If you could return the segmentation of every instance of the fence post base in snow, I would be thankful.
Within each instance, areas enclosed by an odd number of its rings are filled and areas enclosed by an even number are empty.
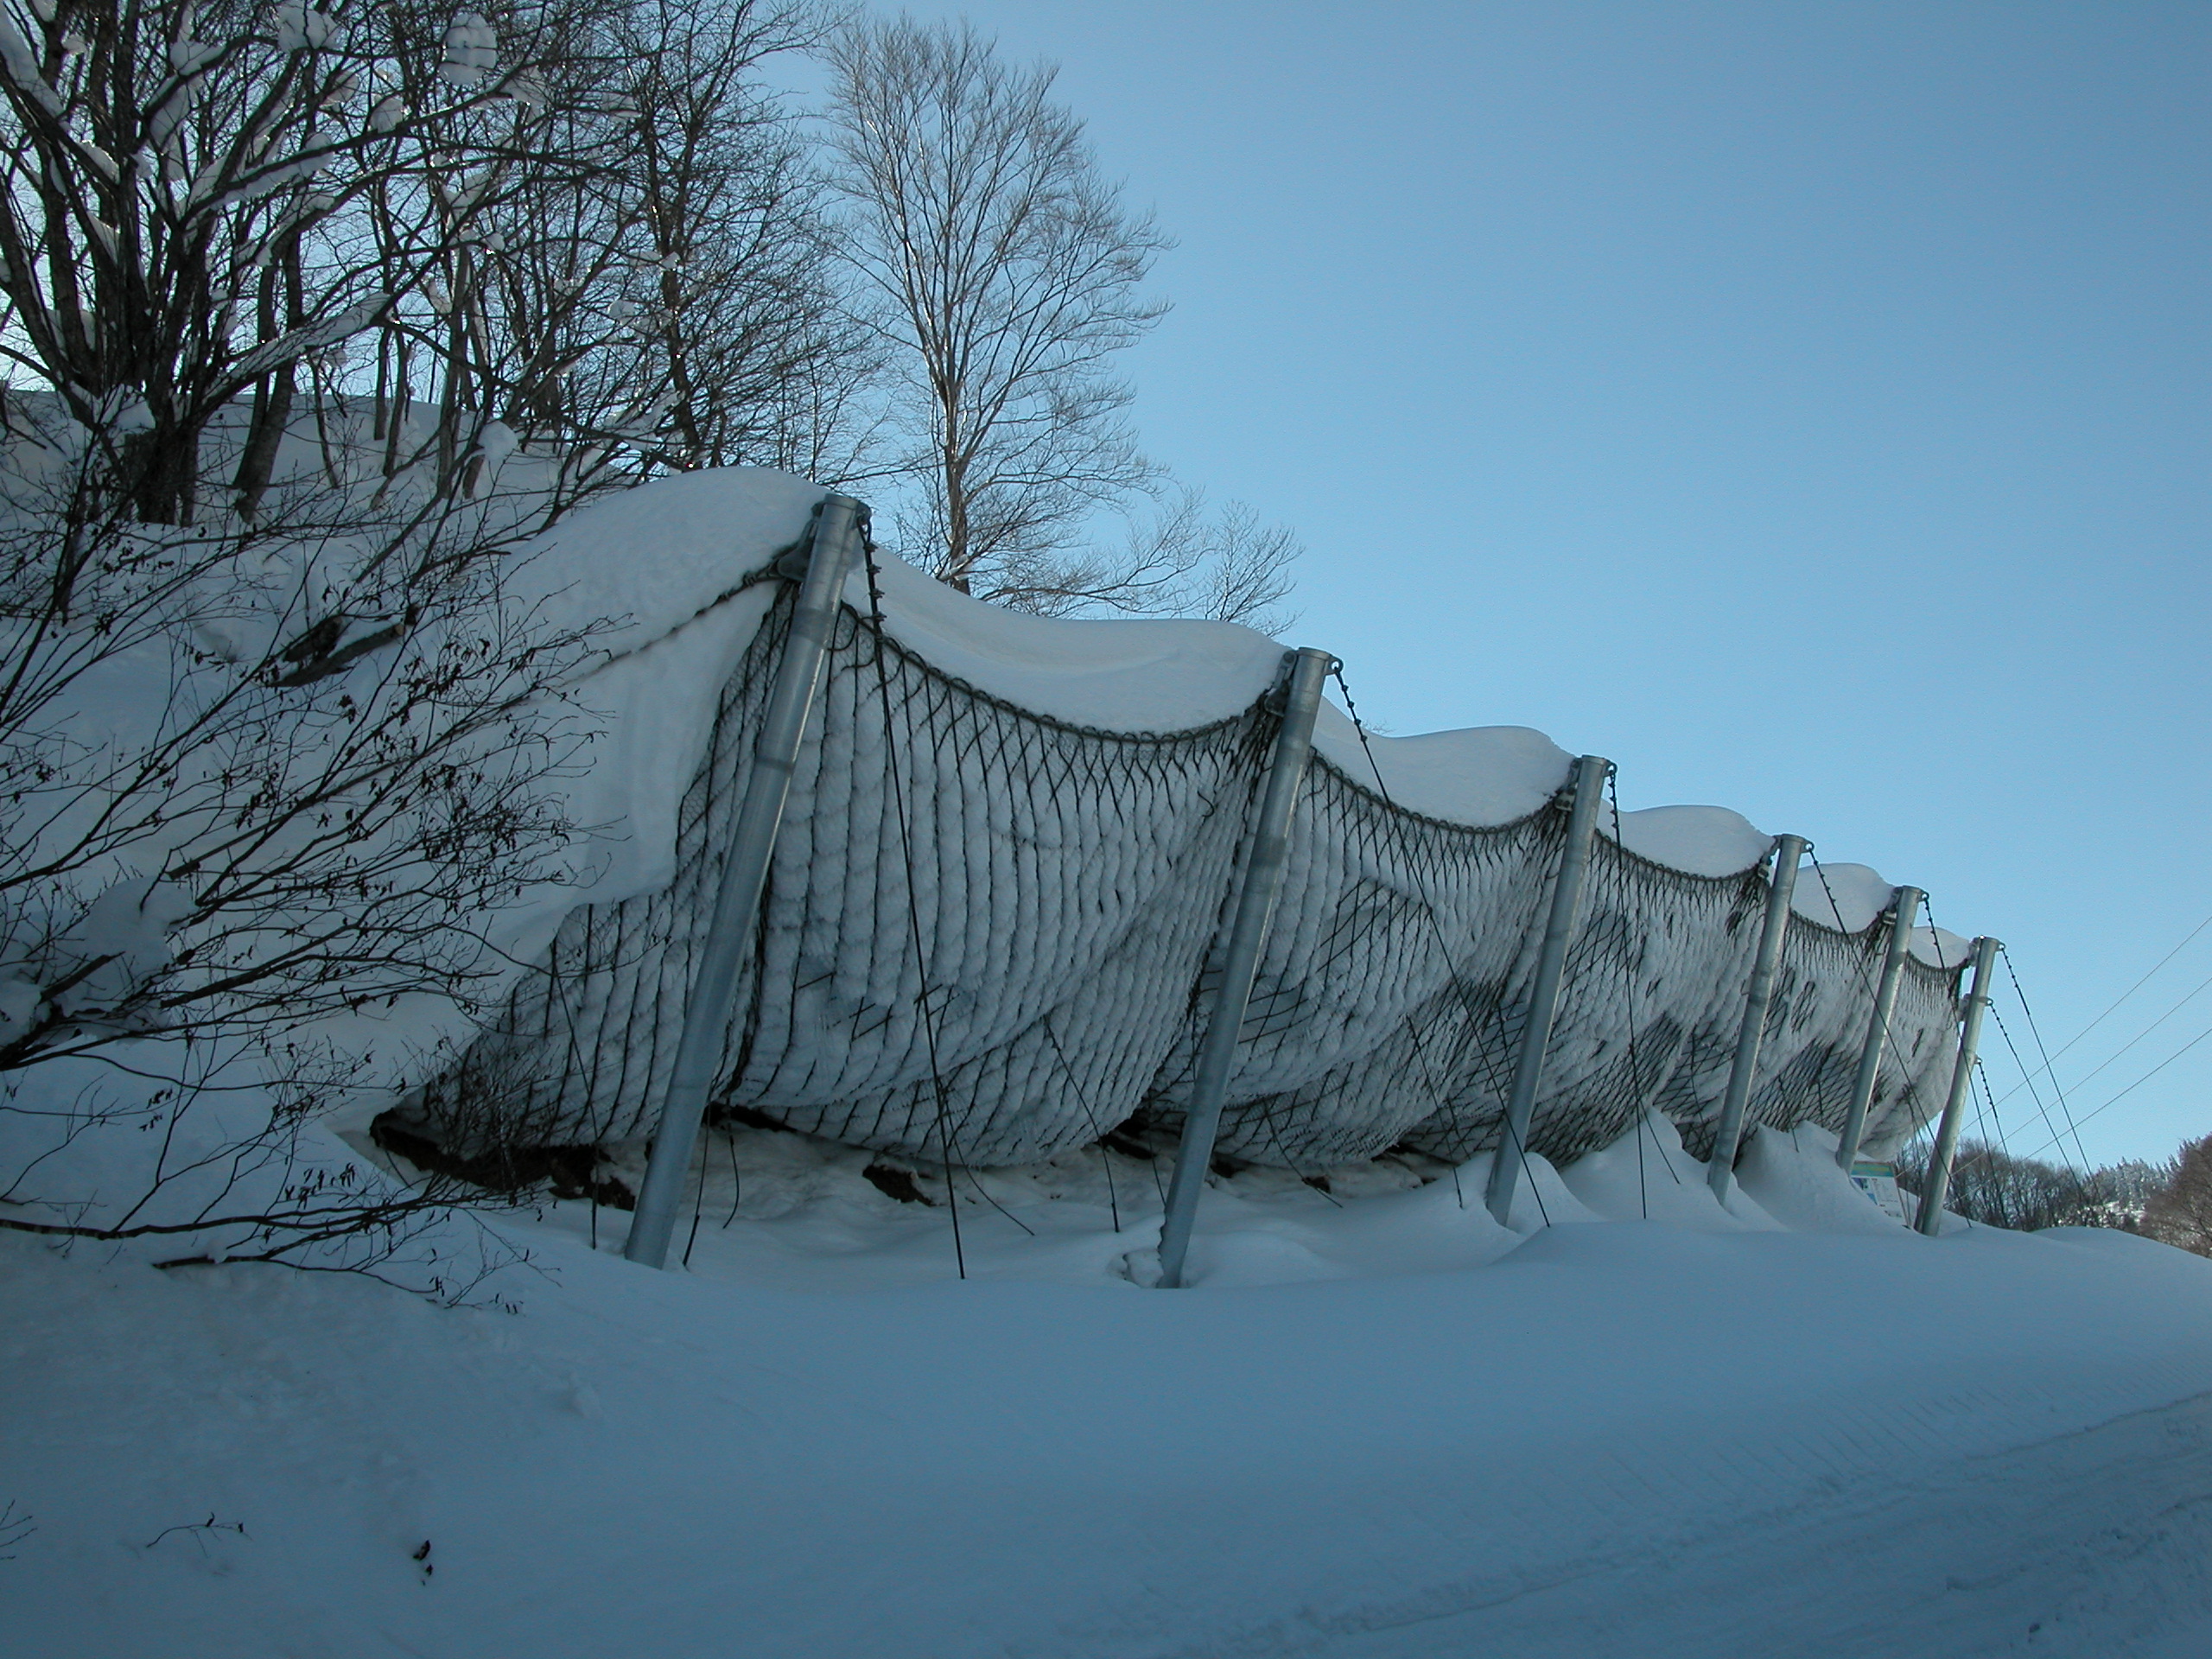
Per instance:
[[[749,944],[808,718],[816,700],[846,582],[866,532],[868,509],[852,498],[831,493],[817,504],[805,553],[805,569],[725,859],[717,899],[687,999],[683,1031],[654,1135],[648,1167],[624,1252],[629,1261],[664,1268],[693,1149],[717,1071],[744,951]]]
[[[1972,981],[1964,1007],[1959,1049],[1949,1091],[1929,1161],[1915,1221],[1917,1230],[1931,1238],[1938,1234],[1976,1057],[1982,1020],[1989,1003],[1995,957],[2002,944],[1996,938],[1984,938],[1975,941]]]
[[[1568,827],[1531,988],[1503,1125],[1486,1184],[1485,1204],[1498,1224],[1508,1225],[1547,1050],[1558,1005],[1567,953],[1573,932],[1604,788],[1614,768],[1604,757],[1585,755],[1576,761]]]
[[[1236,1047],[1287,865],[1291,820],[1311,751],[1313,734],[1325,677],[1338,664],[1329,653],[1308,647],[1289,653],[1281,721],[1268,766],[1262,798],[1245,847],[1243,879],[1211,1020],[1195,1064],[1192,1085],[1161,1232],[1158,1288],[1179,1287],[1199,1196],[1209,1170]]]
[[[1855,1163],[1872,1097],[1919,907],[1925,895],[1917,887],[1902,887],[1895,890],[1889,936],[1847,1118],[1840,1136],[1835,1161],[1847,1175]]]
[[[1734,1162],[1739,1144],[1779,963],[1785,940],[1800,862],[1810,843],[1803,837],[1784,835],[1775,838],[1773,870],[1758,945],[1745,993],[1745,1007],[1708,1168],[1708,1181],[1716,1198],[1725,1203],[1732,1185]]]

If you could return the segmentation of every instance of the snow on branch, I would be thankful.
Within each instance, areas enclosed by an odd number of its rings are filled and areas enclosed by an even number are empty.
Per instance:
[[[360,301],[339,315],[296,330],[257,346],[240,359],[237,372],[242,378],[255,379],[281,366],[323,352],[372,327],[393,302],[391,296],[379,293]]]

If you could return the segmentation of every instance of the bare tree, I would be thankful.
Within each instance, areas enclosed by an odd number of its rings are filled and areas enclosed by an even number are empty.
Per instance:
[[[1119,548],[1074,549],[1009,559],[995,573],[991,599],[1011,607],[1052,616],[1081,613],[1166,614],[1239,622],[1271,634],[1287,632],[1298,614],[1281,608],[1293,585],[1288,568],[1305,550],[1294,531],[1285,525],[1263,524],[1249,504],[1231,501],[1219,514],[1208,513],[1204,491],[1185,485],[1173,491],[1148,519],[1131,521]]]
[[[1967,1138],[1957,1147],[1946,1195],[1947,1207],[1967,1218],[2022,1231],[2063,1225],[2134,1229],[2144,1212],[2146,1198],[2160,1179],[2159,1171],[2136,1160],[2084,1172],[2012,1154],[1999,1146]],[[1929,1143],[1916,1140],[1900,1153],[1897,1169],[1899,1185],[1915,1193],[1923,1191],[1929,1156]]]
[[[464,1011],[503,971],[491,918],[534,884],[561,880],[569,827],[549,782],[582,736],[562,687],[585,650],[590,623],[553,622],[518,594],[511,556],[548,492],[494,489],[503,449],[475,381],[474,313],[454,302],[497,230],[488,219],[523,182],[594,175],[601,159],[559,149],[548,87],[565,75],[583,96],[603,16],[582,4],[488,20],[396,5],[0,0],[0,353],[45,388],[0,407],[0,1104],[7,1227],[105,1238],[221,1224],[262,1234],[264,1253],[391,1230],[407,1204],[285,1177],[302,1115],[363,1057],[332,1058],[317,1026],[400,999],[429,997]],[[428,431],[386,398],[347,399],[347,345],[367,329],[397,339],[431,315],[444,327],[439,418]],[[143,1126],[144,1192],[120,1208],[42,1185],[116,1111]],[[155,1066],[177,1074],[154,1092],[57,1114],[29,1078],[95,1060],[125,1078]],[[184,1187],[204,1200],[182,1218],[148,1211]],[[216,1109],[246,1096],[269,1103],[257,1122]]]
[[[748,462],[854,466],[867,423],[850,419],[870,359],[836,299],[812,175],[785,117],[754,79],[760,58],[814,38],[813,11],[787,0],[582,0],[457,13],[417,0],[0,0],[0,354],[44,391],[0,395],[0,1226],[66,1236],[207,1240],[226,1258],[375,1260],[470,1182],[515,1188],[548,1172],[467,1170],[410,1188],[301,1160],[302,1127],[374,1067],[345,1020],[399,1004],[467,1016],[503,985],[499,913],[565,875],[570,826],[555,783],[588,733],[567,688],[595,626],[531,601],[520,543],[583,494],[670,468]],[[72,1189],[72,1156],[118,1141],[138,1150],[136,1179]],[[120,1078],[54,1099],[48,1078]]]
[[[836,73],[830,128],[836,188],[845,205],[843,247],[864,289],[860,313],[886,343],[899,396],[895,412],[910,445],[906,464],[924,486],[905,531],[940,578],[984,598],[1036,590],[1038,567],[1077,545],[1084,519],[1153,479],[1122,414],[1131,394],[1106,368],[1112,353],[1138,340],[1166,308],[1138,291],[1155,255],[1168,245],[1148,215],[1129,213],[1096,167],[1077,118],[1052,101],[1052,67],[1008,68],[970,26],[899,21],[862,22],[837,36],[828,54]]]
[[[0,13],[0,289],[8,302],[5,354],[54,391],[86,429],[121,440],[114,473],[146,522],[189,522],[204,482],[198,446],[210,423],[243,394],[251,393],[255,418],[235,481],[250,506],[265,486],[268,462],[289,422],[300,373],[421,297],[438,308],[448,339],[467,322],[451,296],[468,288],[486,213],[521,176],[593,170],[595,158],[562,145],[550,88],[578,93],[593,78],[590,16],[584,2],[506,14],[502,30],[476,13],[434,11],[422,0],[197,3],[188,0],[3,0]]]
[[[594,25],[576,60],[594,67],[590,96],[561,100],[563,147],[595,165],[531,170],[487,215],[488,224],[434,296],[445,309],[416,322],[405,346],[472,406],[493,410],[524,444],[575,455],[580,482],[621,486],[658,470],[757,463],[844,478],[860,471],[870,420],[857,401],[873,374],[874,342],[844,314],[818,208],[823,188],[788,114],[755,78],[762,58],[816,41],[822,26],[812,6],[739,0],[622,0]],[[407,378],[396,359],[382,380]]]
[[[755,463],[841,481],[865,471],[868,421],[856,406],[876,372],[877,343],[843,313],[833,255],[821,224],[822,182],[790,118],[750,77],[762,55],[814,41],[812,10],[766,10],[742,0],[694,5],[674,0],[641,0],[623,22],[632,100],[638,111],[634,159],[626,165],[647,238],[632,325],[647,371],[666,401],[647,461],[672,469]]]
[[[852,460],[846,429],[868,357],[836,306],[810,174],[786,117],[753,78],[761,58],[817,39],[817,12],[796,0],[573,0],[480,14],[415,0],[0,0],[0,352],[61,397],[81,424],[120,442],[116,474],[147,522],[189,522],[213,481],[197,463],[200,437],[238,399],[251,397],[251,430],[227,482],[249,512],[267,488],[273,456],[297,416],[347,393],[372,397],[386,476],[425,463],[445,494],[471,493],[490,446],[517,441],[558,453],[575,487],[548,497],[554,511],[588,488],[632,483],[658,467]]]
[[[514,582],[509,532],[536,507],[486,487],[473,503],[441,499],[429,478],[382,479],[359,418],[293,436],[253,517],[213,512],[191,527],[145,522],[118,469],[130,463],[113,434],[86,430],[55,398],[16,397],[0,450],[0,1179],[6,1228],[110,1238],[223,1224],[263,1233],[265,1253],[373,1232],[387,1244],[412,1198],[284,1179],[302,1122],[364,1067],[366,1055],[331,1052],[330,1025],[405,1001],[466,1014],[495,993],[508,967],[494,940],[498,914],[534,887],[564,880],[570,829],[553,780],[587,733],[563,687],[588,646],[590,619],[556,622]],[[87,1195],[49,1185],[84,1135],[114,1124],[137,1128],[144,1191],[114,1213],[90,1213]],[[92,1061],[121,1079],[175,1075],[60,1113],[29,1077]],[[241,409],[200,434],[201,467],[226,471],[250,443],[253,416]],[[211,1171],[228,1171],[186,1218],[147,1213],[162,1194],[207,1189]],[[179,1125],[186,1108],[227,1126],[213,1141]],[[246,1097],[267,1103],[258,1120],[225,1107]]]
[[[2147,1197],[2143,1205],[2142,1230],[2151,1236],[2200,1255],[2212,1255],[2212,1135],[2184,1143],[2173,1160],[2162,1184]]]
[[[1199,491],[1172,486],[1140,451],[1126,417],[1130,390],[1109,372],[1113,354],[1139,341],[1167,308],[1141,290],[1155,257],[1171,245],[1149,216],[1125,209],[1119,188],[1100,175],[1076,117],[1052,100],[1053,67],[1008,67],[969,25],[866,22],[836,35],[828,54],[836,76],[829,124],[842,252],[858,278],[857,315],[880,341],[893,391],[887,418],[905,446],[894,465],[916,486],[913,499],[894,515],[906,555],[964,593],[1030,612],[1198,615],[1280,629],[1298,540],[1241,503],[1209,516]],[[1141,509],[1116,543],[1093,538],[1095,520],[1136,500]]]

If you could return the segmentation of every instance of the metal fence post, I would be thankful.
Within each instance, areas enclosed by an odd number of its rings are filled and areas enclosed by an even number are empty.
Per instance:
[[[1890,932],[1847,1115],[1840,1136],[1836,1163],[1847,1174],[1851,1173],[1858,1154],[1885,1046],[1918,910],[1925,894],[1915,887],[1901,887],[1895,890]]]
[[[866,533],[867,507],[851,498],[831,493],[817,505],[796,603],[725,859],[717,899],[687,999],[683,1031],[655,1131],[648,1167],[625,1249],[628,1260],[656,1268],[664,1267],[693,1150],[718,1066],[743,956],[750,940],[805,727],[817,694],[846,581]]]
[[[1573,932],[1605,785],[1614,767],[1605,757],[1585,755],[1576,761],[1567,834],[1554,880],[1548,920],[1531,987],[1504,1122],[1486,1185],[1485,1204],[1501,1226],[1508,1224],[1561,986],[1567,951]]]
[[[1725,1203],[1732,1183],[1732,1173],[1782,951],[1783,948],[1800,862],[1810,843],[1800,836],[1777,836],[1774,844],[1774,864],[1762,930],[1745,995],[1745,1006],[1708,1168],[1708,1182],[1716,1198]]]
[[[1307,763],[1325,678],[1338,664],[1328,652],[1306,647],[1287,654],[1283,714],[1268,767],[1262,799],[1244,849],[1243,880],[1210,1022],[1195,1063],[1192,1086],[1160,1237],[1159,1287],[1179,1287],[1199,1197],[1210,1166],[1236,1051],[1286,868],[1293,812]]]
[[[1995,958],[2002,945],[1997,938],[1983,938],[1975,941],[1972,983],[1965,1003],[1960,1044],[1949,1092],[1935,1143],[1915,1222],[1917,1230],[1929,1236],[1937,1236],[1974,1065],[1983,1016],[1988,1006]]]

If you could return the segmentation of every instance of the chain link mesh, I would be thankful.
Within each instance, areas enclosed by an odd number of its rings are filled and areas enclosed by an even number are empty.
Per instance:
[[[850,611],[842,614],[768,874],[758,930],[725,1040],[715,1105],[866,1147],[976,1165],[1022,1164],[1090,1141],[1135,1115],[1173,1124],[1184,1107],[1245,827],[1277,722],[1268,698],[1232,718],[1176,734],[1116,734],[1042,717],[945,675]],[[1504,826],[1471,828],[1404,811],[1316,756],[1300,799],[1285,883],[1243,1027],[1218,1147],[1231,1157],[1301,1169],[1360,1160],[1400,1144],[1455,1160],[1496,1144],[1567,815],[1560,803]],[[451,1143],[588,1144],[647,1135],[662,1095],[791,603],[787,591],[772,609],[723,692],[705,758],[681,805],[676,879],[662,891],[576,908],[501,1014],[423,1095],[422,1112]],[[1557,1162],[1611,1142],[1655,1108],[1702,1154],[1725,1088],[1767,883],[1760,872],[1700,879],[1643,860],[1599,837],[1529,1142]],[[1882,925],[1850,935],[1795,918],[1767,1021],[1751,1122],[1841,1124],[1863,1036]],[[1869,1131],[1917,1126],[1956,1021],[1956,974],[1912,963],[1905,977]]]

